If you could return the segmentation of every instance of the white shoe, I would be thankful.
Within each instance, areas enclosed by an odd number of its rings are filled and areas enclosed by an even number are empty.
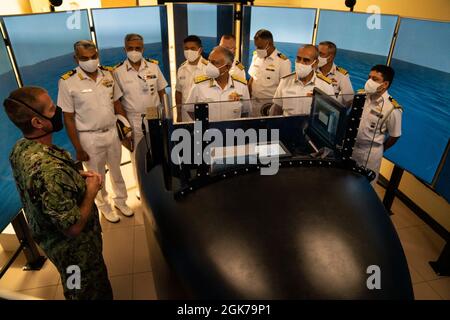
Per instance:
[[[115,209],[116,207],[124,216],[128,217],[132,217],[134,214],[133,210],[130,208],[125,204],[126,205],[115,205]]]
[[[103,215],[107,221],[111,222],[112,223],[117,223],[120,221],[120,217],[119,216],[115,211],[110,208],[106,209],[100,210]]]

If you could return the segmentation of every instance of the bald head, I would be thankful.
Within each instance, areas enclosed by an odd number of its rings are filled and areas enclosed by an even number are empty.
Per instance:
[[[236,40],[234,36],[230,35],[223,35],[221,38],[219,45],[228,49],[229,50],[235,55],[236,49]]]
[[[306,45],[298,49],[297,54],[296,61],[297,63],[301,63],[305,65],[312,65],[314,69],[315,68],[317,67],[318,61],[319,52],[317,48],[313,45]]]

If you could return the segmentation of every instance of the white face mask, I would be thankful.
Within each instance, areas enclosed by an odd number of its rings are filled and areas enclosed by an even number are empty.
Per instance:
[[[364,88],[366,93],[369,94],[373,94],[377,92],[377,90],[381,85],[382,84],[378,83],[371,79],[368,79],[366,83]]]
[[[199,51],[189,50],[184,50],[184,55],[186,60],[190,62],[194,62],[199,56]]]
[[[206,66],[205,71],[206,76],[210,78],[215,79],[224,73],[220,73],[220,68],[221,68],[226,65],[225,64],[219,67],[214,66],[210,61]]]
[[[318,59],[318,67],[320,68],[327,64],[328,62],[328,57],[324,58],[319,56]]]
[[[134,51],[128,51],[127,53],[127,57],[131,62],[135,63],[140,62],[143,56],[142,52],[132,50]]]
[[[268,44],[265,49],[256,49],[256,53],[258,57],[262,59],[267,57],[268,54],[267,49],[269,46],[269,44]]]
[[[314,62],[310,65],[305,65],[301,63],[297,62],[295,64],[295,70],[299,79],[303,79],[307,77],[313,70],[312,66],[314,63]]]
[[[99,59],[97,58],[98,59],[93,59],[86,61],[79,61],[79,66],[82,67],[80,68],[86,72],[91,73],[92,73],[96,71],[99,65]]]

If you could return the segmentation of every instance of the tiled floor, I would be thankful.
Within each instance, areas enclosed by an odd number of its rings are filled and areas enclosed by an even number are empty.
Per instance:
[[[151,269],[143,220],[143,213],[139,202],[135,196],[136,190],[130,164],[122,168],[129,192],[129,204],[135,211],[135,216],[131,218],[122,217],[121,223],[112,224],[102,220],[104,247],[104,255],[114,293],[115,299],[137,299],[141,300],[156,299],[153,274]],[[406,255],[410,270],[416,299],[445,299],[450,300],[450,277],[437,277],[428,264],[428,261],[437,259],[444,245],[444,241],[408,209],[403,203],[396,199],[394,203],[392,220],[397,230]],[[25,261],[25,256],[21,255],[0,281],[0,290],[8,290],[43,299],[64,299],[59,276],[54,266],[48,260],[41,271],[33,272],[25,272],[21,269]],[[0,251],[0,265],[4,264],[10,254]],[[381,198],[384,194],[384,189],[376,185],[376,191]],[[106,187],[111,191],[109,181]]]

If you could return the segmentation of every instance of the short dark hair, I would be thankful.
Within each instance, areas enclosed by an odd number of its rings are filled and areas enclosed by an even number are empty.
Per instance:
[[[29,87],[22,87],[11,92],[7,99],[4,100],[3,104],[5,108],[5,111],[9,119],[25,134],[29,134],[33,132],[34,128],[31,123],[32,118],[39,115],[20,103],[21,102],[26,103],[37,111],[41,113],[44,111],[44,106],[38,102],[38,97],[42,94],[47,94],[46,90],[40,87],[35,87],[31,86]]]
[[[389,66],[385,65],[376,65],[371,68],[371,71],[375,71],[381,73],[384,81],[388,81],[389,83],[388,89],[390,87],[393,81],[395,74],[395,72],[393,68]]]
[[[194,35],[190,35],[186,37],[183,42],[184,44],[188,42],[194,42],[199,46],[197,47],[202,47],[202,42],[200,38],[198,36]]]
[[[271,32],[265,29],[259,29],[255,34],[254,38],[255,40],[258,39],[268,40],[272,42],[273,42],[273,36]]]
[[[129,33],[131,34],[127,34],[124,39],[125,44],[130,41],[138,40],[142,41],[144,40],[142,36],[139,34],[133,33]]]
[[[227,40],[231,40],[229,39],[236,40],[236,37],[234,35],[230,34],[226,34],[222,35],[222,39],[223,38]]]
[[[323,41],[318,44],[320,45],[326,45],[331,52],[332,54],[336,55],[337,51],[337,47],[336,44],[330,41]]]

